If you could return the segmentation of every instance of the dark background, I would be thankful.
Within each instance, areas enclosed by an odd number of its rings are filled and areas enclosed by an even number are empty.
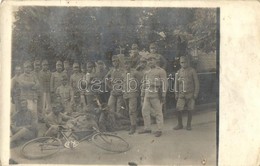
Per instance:
[[[158,46],[158,52],[166,58],[168,63],[167,74],[174,74],[178,67],[174,69],[175,58],[182,55],[189,55],[192,60],[192,66],[199,72],[200,84],[201,88],[198,103],[207,103],[215,101],[218,93],[218,80],[216,75],[216,71],[217,21],[217,9],[213,8],[138,8],[112,7],[47,7],[21,7],[15,14],[15,20],[13,25],[12,48],[12,70],[17,65],[21,65],[24,60],[48,59],[51,71],[55,71],[55,66],[56,60],[63,60],[68,59],[72,63],[75,61],[83,62],[93,60],[104,60],[109,67],[111,64],[111,56],[119,53],[119,47],[124,48],[123,52],[127,57],[132,44],[137,42],[140,50],[148,51],[150,42],[155,42]],[[172,94],[169,93],[170,99]]]

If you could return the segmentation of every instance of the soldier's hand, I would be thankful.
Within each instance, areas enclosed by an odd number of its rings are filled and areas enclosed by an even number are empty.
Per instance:
[[[166,103],[166,97],[162,97],[161,99],[161,103],[164,104]]]
[[[178,100],[178,94],[175,94],[175,99]]]

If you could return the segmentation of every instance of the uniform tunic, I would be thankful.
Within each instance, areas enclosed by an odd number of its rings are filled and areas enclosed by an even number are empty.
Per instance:
[[[154,67],[156,68],[152,68],[145,73],[144,78],[144,86],[141,88],[145,88],[142,91],[141,96],[144,97],[144,101],[142,111],[142,113],[144,121],[144,126],[145,130],[151,130],[151,117],[149,116],[153,116],[157,119],[156,120],[158,131],[161,131],[163,127],[163,122],[162,103],[160,99],[165,98],[166,94],[167,86],[167,81],[166,74],[165,70],[159,67]]]
[[[177,106],[176,106],[178,111],[183,111],[186,104],[188,110],[193,110],[195,105],[195,97],[198,96],[199,90],[199,83],[198,76],[196,72],[192,67],[185,68],[187,69],[182,68],[177,72],[175,80],[175,88],[176,90],[175,94],[178,95]]]

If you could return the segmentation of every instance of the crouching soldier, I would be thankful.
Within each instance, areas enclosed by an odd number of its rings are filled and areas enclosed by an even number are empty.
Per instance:
[[[195,103],[195,99],[197,98],[199,91],[199,82],[198,77],[196,72],[193,68],[189,66],[187,57],[184,56],[180,57],[180,61],[181,69],[176,73],[175,84],[176,93],[175,91],[175,97],[177,101],[176,109],[177,109],[178,124],[174,129],[174,130],[178,130],[183,128],[182,119],[182,112],[184,109],[185,105],[187,105],[188,116],[187,120],[187,124],[186,128],[187,130],[191,130],[192,111],[194,110]]]
[[[65,126],[67,121],[72,118],[68,116],[63,114],[62,112],[64,112],[64,108],[61,106],[56,105],[52,107],[52,112],[46,116],[45,123],[46,121],[46,127],[49,129],[45,132],[45,136],[56,137],[58,133],[59,129],[59,126]]]
[[[13,146],[17,143],[23,139],[31,139],[37,136],[37,118],[35,114],[34,114],[28,109],[27,104],[27,100],[25,99],[20,99],[20,109],[12,116],[11,121],[11,146]]]

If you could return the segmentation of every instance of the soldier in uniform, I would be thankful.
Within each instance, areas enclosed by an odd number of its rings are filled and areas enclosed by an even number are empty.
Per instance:
[[[87,109],[86,106],[85,100],[83,95],[81,95],[79,91],[77,92],[75,92],[74,95],[74,99],[71,105],[71,116],[74,117],[84,114],[85,114]]]
[[[11,145],[12,145],[19,142],[22,139],[31,139],[35,137],[36,137],[37,131],[37,122],[36,118],[32,112],[28,109],[27,104],[27,100],[23,98],[20,99],[20,104],[21,106],[19,110],[11,117]]]
[[[123,86],[123,80],[124,76],[123,73],[124,73],[122,68],[120,68],[120,63],[119,59],[117,55],[115,55],[112,57],[112,61],[114,68],[111,69],[107,74],[105,78],[108,79],[108,85],[111,90],[110,92],[110,96],[108,101],[108,105],[111,110],[116,112],[120,112],[121,107],[122,107],[124,102],[123,99],[123,89],[122,84]]]
[[[47,114],[51,110],[51,106],[50,91],[50,86],[51,72],[49,70],[49,64],[47,60],[43,60],[42,63],[42,69],[39,74],[38,79],[39,77],[39,81],[41,88],[41,93],[42,103],[42,107],[43,113]]]
[[[175,97],[177,101],[177,106],[176,104],[177,109],[178,125],[173,129],[178,130],[183,128],[182,119],[182,112],[184,109],[186,104],[187,106],[188,116],[186,129],[191,131],[192,110],[193,112],[195,104],[195,100],[198,96],[199,90],[199,82],[197,74],[195,70],[191,67],[189,65],[187,57],[183,56],[181,58],[180,56],[180,61],[181,69],[176,73],[175,84]]]
[[[37,109],[39,120],[40,121],[42,122],[43,121],[42,108],[42,96],[41,94],[42,88],[40,83],[40,87],[37,91],[38,98],[37,101]],[[34,75],[38,80],[39,82],[39,76],[41,69],[41,61],[38,59],[37,58],[34,62],[34,69],[32,73],[34,74]]]
[[[79,81],[83,78],[83,74],[79,72],[80,68],[79,70],[79,65],[78,63],[74,63],[73,66],[73,73],[70,78],[70,86],[73,88],[74,92],[75,92],[79,90]]]
[[[63,72],[62,71],[62,63],[61,61],[57,61],[56,64],[56,72],[54,72],[51,74],[50,87],[51,95],[52,97],[51,97],[53,101],[53,96],[54,98],[55,97],[55,93],[57,88],[61,85],[62,85],[62,78],[65,76],[67,76],[67,74]]]
[[[135,68],[136,68],[140,62],[141,55],[139,54],[138,45],[136,44],[132,44],[131,50],[132,49],[130,53],[130,57],[132,62],[131,61],[132,66],[130,67]]]
[[[61,98],[62,104],[65,110],[66,115],[71,113],[71,104],[74,97],[74,95],[72,87],[68,84],[68,80],[67,76],[63,76],[62,81],[62,85],[59,86],[56,90],[56,95],[59,95]]]
[[[163,123],[163,119],[162,106],[165,101],[167,85],[166,71],[156,65],[156,57],[152,55],[149,55],[148,59],[147,59],[150,70],[149,70],[145,73],[144,80],[144,84],[142,88],[141,95],[143,103],[142,113],[144,121],[144,129],[140,131],[139,130],[139,134],[147,133],[151,133],[151,115],[155,117],[156,119],[157,127],[157,131],[154,133],[156,137],[160,137],[162,135]]]
[[[18,79],[22,72],[21,66],[16,66],[15,69],[15,74],[13,78],[11,80],[11,94],[12,102],[14,105],[14,109],[12,105],[12,113],[17,112],[15,111],[19,110],[19,104],[20,106],[19,102],[21,91],[20,87],[19,86],[19,81]]]
[[[126,107],[128,108],[131,125],[130,131],[129,134],[131,135],[135,133],[137,122],[137,98],[139,95],[139,83],[138,79],[140,74],[133,68],[131,68],[131,59],[127,57],[126,59],[125,57],[125,64],[126,70],[124,76],[124,92],[123,97],[125,101]]]
[[[87,62],[87,74],[86,74],[84,79],[86,84],[86,87],[87,91],[85,93],[86,98],[88,107],[90,110],[94,109],[95,105],[95,101],[94,103],[96,93],[94,88],[93,85],[94,81],[95,83],[96,75],[96,67],[94,62],[90,61],[91,62]]]
[[[157,53],[157,45],[156,47],[155,43],[151,43],[149,48],[150,50],[150,54],[154,56],[155,56],[157,63],[157,65],[165,70],[166,70],[167,66],[167,62],[165,58],[160,54]]]
[[[69,60],[66,60],[63,62],[64,68],[63,72],[67,75],[69,81],[72,74],[72,71]]]
[[[26,99],[27,101],[29,111],[30,110],[35,114],[38,119],[37,106],[39,84],[39,82],[38,80],[32,72],[32,64],[30,61],[26,61],[23,66],[24,66],[24,73],[19,76],[18,81],[19,85],[21,89],[21,97]],[[38,120],[37,118],[37,122]]]

